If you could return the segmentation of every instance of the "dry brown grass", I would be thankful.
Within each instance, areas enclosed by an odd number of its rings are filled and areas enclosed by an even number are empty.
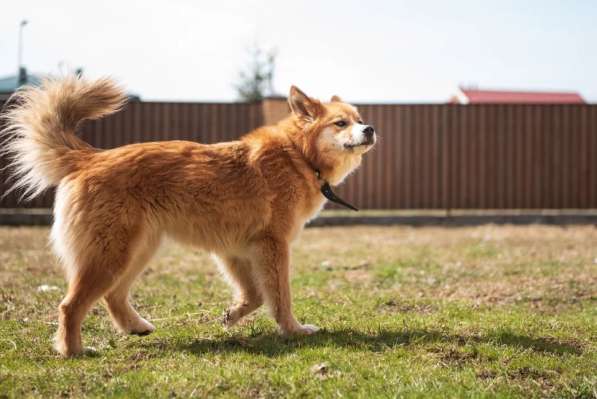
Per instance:
[[[492,304],[525,303],[540,310],[557,311],[560,307],[597,298],[597,229],[591,226],[560,227],[544,226],[489,226],[451,228],[437,227],[368,227],[317,228],[307,229],[294,246],[295,276],[305,276],[311,271],[329,271],[326,290],[333,290],[347,284],[357,284],[363,289],[377,289],[394,290],[402,297],[473,301],[477,305]],[[47,243],[48,228],[0,228],[0,292],[5,306],[0,306],[6,318],[9,306],[15,311],[14,302],[19,302],[19,309],[26,309],[27,302],[34,299],[32,292],[43,283],[63,287],[62,272]],[[198,271],[209,280],[217,278],[217,272],[204,252],[192,249],[182,249],[171,243],[167,243],[149,266],[142,281],[165,277],[183,280],[196,279]]]
[[[424,297],[450,300],[455,299],[472,301],[478,304],[496,304],[528,302],[531,306],[547,310],[597,297],[597,229],[591,226],[560,227],[546,226],[489,226],[449,228],[441,227],[362,227],[307,230],[301,242],[296,245],[296,252],[305,258],[305,264],[315,267],[323,262],[331,270],[339,270],[339,276],[356,283],[368,285],[372,288],[384,278],[405,297]],[[382,265],[381,270],[371,265]]]

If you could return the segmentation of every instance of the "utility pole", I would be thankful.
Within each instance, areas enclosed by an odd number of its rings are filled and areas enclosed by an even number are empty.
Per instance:
[[[27,73],[25,68],[23,65],[23,59],[22,61],[23,53],[23,33],[24,27],[28,24],[28,20],[22,20],[19,27],[18,50],[18,75],[19,85],[25,84],[27,80]]]

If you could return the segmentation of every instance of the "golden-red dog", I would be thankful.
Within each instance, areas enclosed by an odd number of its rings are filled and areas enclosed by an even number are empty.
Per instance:
[[[59,306],[59,325],[54,346],[64,357],[79,354],[82,350],[80,328],[85,315],[96,301],[103,298],[115,325],[124,333],[145,334],[154,330],[154,326],[138,314],[128,300],[130,285],[142,271],[164,235],[195,245],[211,252],[237,292],[236,304],[225,312],[225,324],[231,326],[265,302],[284,334],[310,334],[318,330],[315,326],[299,324],[292,314],[289,284],[289,245],[306,223],[319,212],[326,200],[319,189],[327,182],[335,186],[360,165],[362,156],[376,141],[374,129],[363,124],[356,108],[335,97],[328,104],[311,99],[294,86],[290,89],[289,103],[293,114],[276,125],[259,128],[236,141],[207,145],[184,141],[174,141],[134,144],[108,150],[95,149],[74,135],[82,120],[99,118],[120,109],[125,100],[124,92],[107,78],[89,82],[74,76],[58,80],[48,80],[39,88],[26,88],[15,95],[16,105],[6,115],[7,127],[1,135],[9,139],[5,152],[12,156],[16,179],[15,187],[31,198],[51,186],[57,186],[51,237],[54,249],[64,266],[69,284],[68,292]]]

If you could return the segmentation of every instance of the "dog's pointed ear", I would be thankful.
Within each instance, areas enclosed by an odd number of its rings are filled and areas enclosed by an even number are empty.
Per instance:
[[[299,89],[295,85],[291,86],[288,101],[292,112],[300,118],[305,120],[312,121],[318,118],[323,112],[323,108],[320,102],[317,100],[310,98],[303,92]]]
[[[331,99],[331,102],[343,102],[343,101],[339,96],[335,95],[333,95]]]

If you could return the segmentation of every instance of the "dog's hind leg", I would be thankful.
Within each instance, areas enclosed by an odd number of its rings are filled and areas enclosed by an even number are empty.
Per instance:
[[[104,300],[113,322],[114,326],[123,333],[128,334],[146,335],[154,331],[155,327],[148,321],[138,314],[129,301],[129,291],[131,286],[138,275],[142,273],[147,263],[155,252],[159,243],[159,237],[156,235],[142,241],[133,253],[133,258],[119,282],[104,296]]]
[[[107,213],[101,218],[81,210],[66,200],[65,191],[59,189],[55,209],[55,221],[52,231],[52,237],[56,251],[62,259],[68,275],[69,285],[67,294],[59,306],[59,326],[55,338],[55,349],[65,356],[72,356],[81,353],[83,349],[81,341],[81,325],[86,314],[95,303],[119,284],[126,275],[126,270],[131,264],[134,245],[139,243],[140,234],[139,217],[124,218],[119,212]]]
[[[235,291],[235,297],[236,303],[225,311],[223,323],[226,327],[230,327],[234,325],[243,317],[258,309],[263,303],[263,297],[253,275],[252,265],[249,260],[231,256],[221,256],[213,255],[214,259]]]
[[[94,303],[115,283],[114,275],[103,270],[100,264],[92,264],[82,265],[81,269],[74,274],[70,281],[67,294],[59,306],[59,327],[55,337],[55,349],[64,356],[73,356],[81,353],[83,349],[81,341],[81,324],[86,314]]]

